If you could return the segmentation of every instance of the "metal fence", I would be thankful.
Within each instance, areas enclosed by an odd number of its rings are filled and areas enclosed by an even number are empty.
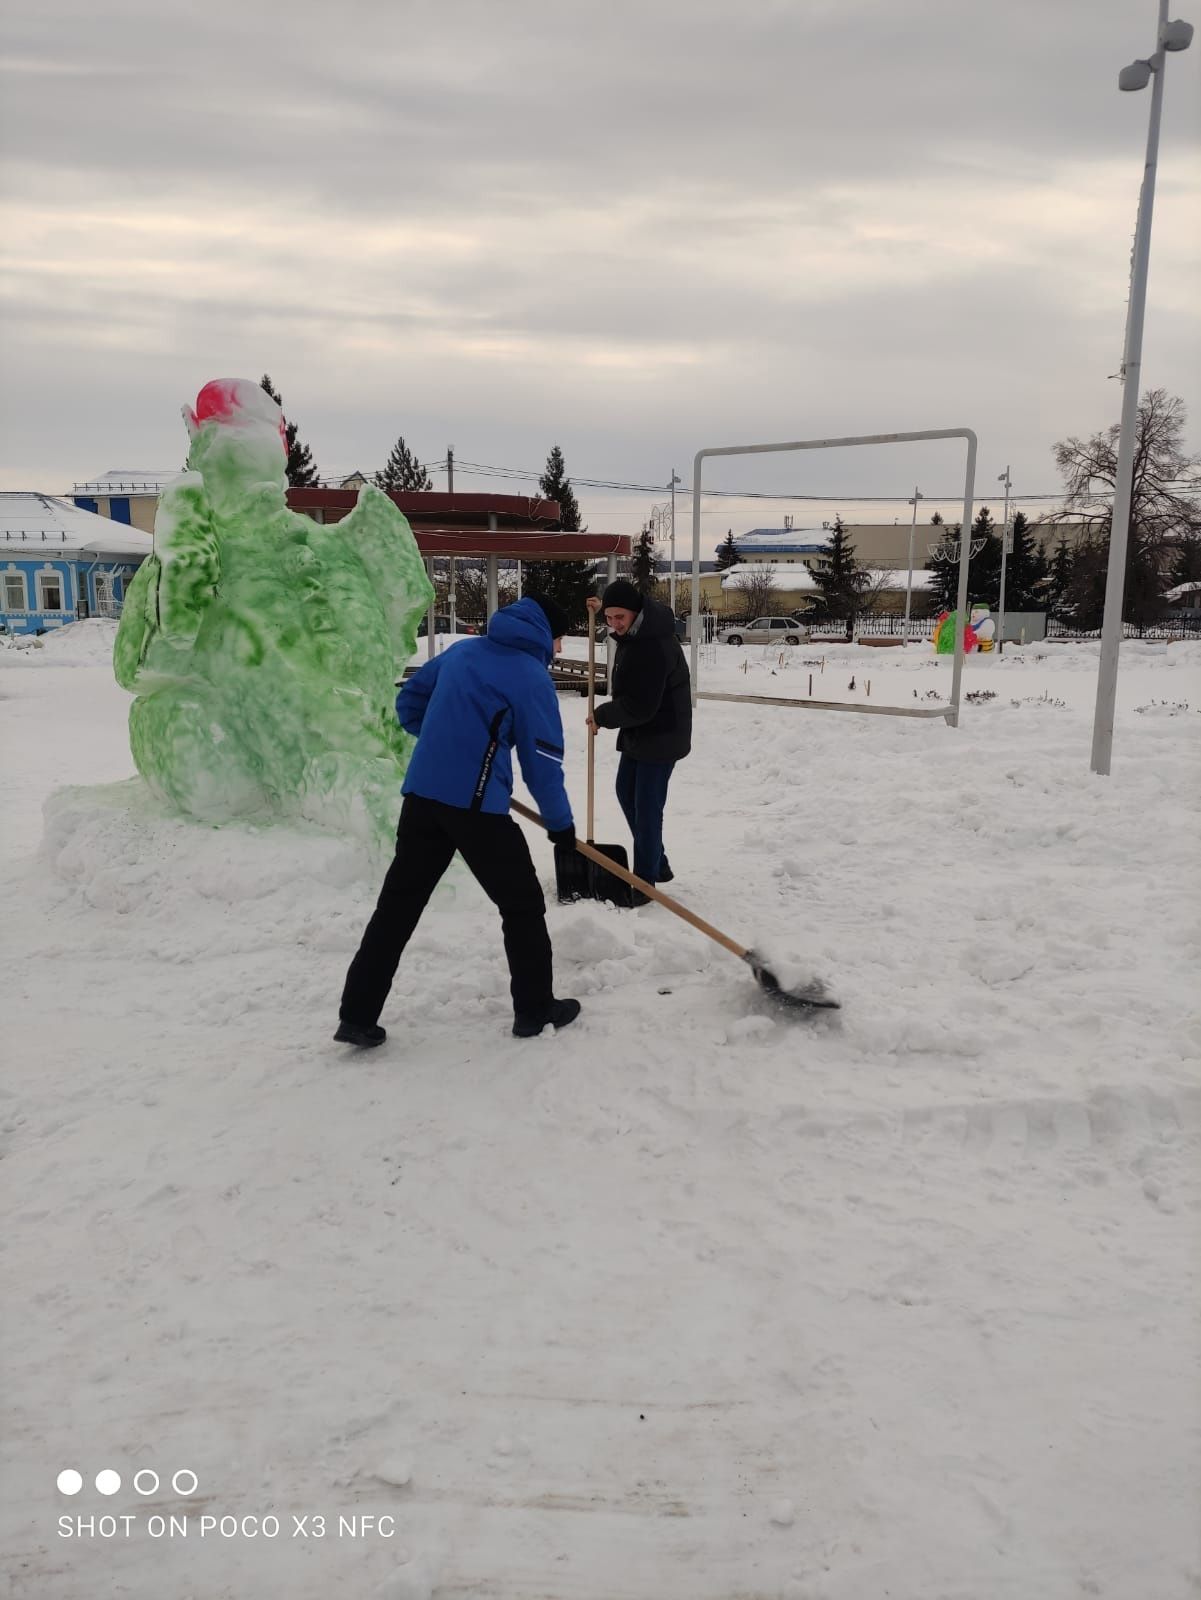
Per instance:
[[[1172,614],[1140,624],[1123,622],[1121,635],[1125,638],[1150,640],[1201,638],[1201,614],[1195,613]],[[1077,640],[1098,640],[1101,635],[1101,629],[1082,629],[1071,623],[1051,618],[1048,623],[1047,638],[1052,639]]]

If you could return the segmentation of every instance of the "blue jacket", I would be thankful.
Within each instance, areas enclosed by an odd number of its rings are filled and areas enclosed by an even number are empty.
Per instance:
[[[511,749],[516,746],[522,775],[548,828],[558,831],[574,824],[563,778],[563,732],[557,696],[548,669],[553,653],[553,639],[544,611],[534,600],[524,599],[492,615],[486,637],[462,641],[427,662],[402,688],[396,703],[398,721],[406,731],[419,736],[401,791],[464,809],[508,814],[513,784]]]

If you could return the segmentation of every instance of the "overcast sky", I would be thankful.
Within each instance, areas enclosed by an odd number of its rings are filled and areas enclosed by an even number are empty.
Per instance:
[[[210,377],[271,375],[323,474],[378,467],[400,432],[419,456],[538,469],[558,441],[572,475],[663,484],[704,446],[968,425],[980,434],[979,483],[990,501],[1007,462],[1018,493],[1056,489],[1052,442],[1116,421],[1129,256],[1151,95],[1118,92],[1118,67],[1154,48],[1155,0],[521,0],[342,0],[337,6],[296,0],[15,0],[4,20],[1,487],[59,491],[110,468],[176,468],[186,451],[179,409]],[[1187,399],[1194,448],[1201,438],[1201,44],[1169,58],[1142,376]],[[837,504],[706,502],[705,534],[861,512],[855,495],[951,494],[962,481],[961,444],[829,452],[712,465],[707,484],[844,497]],[[589,526],[634,533],[658,496],[579,491]],[[527,491],[458,469],[457,488]]]

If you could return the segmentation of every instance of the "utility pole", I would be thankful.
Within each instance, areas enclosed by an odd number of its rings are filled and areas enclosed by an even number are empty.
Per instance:
[[[675,487],[683,482],[676,474],[673,466],[671,471],[670,489],[671,493],[670,534],[669,550],[670,554],[669,593],[670,606],[674,617],[676,606],[676,568],[675,545]]]
[[[1009,508],[1011,487],[1010,468],[1007,464],[1003,474],[998,475],[998,481],[1004,484],[1004,506],[1002,530],[1002,551],[1000,577],[999,606],[999,622],[997,646],[998,654],[1003,654],[1005,622],[1006,558],[1012,547],[1012,534],[1009,521]]]
[[[453,554],[450,559],[448,594],[449,627],[452,640],[457,631],[456,562]],[[453,481],[454,455],[453,446],[448,446],[446,462],[447,478],[447,493],[453,493]]]
[[[903,641],[906,646],[909,641],[915,534],[918,503],[924,498],[916,485],[913,497],[909,503],[913,506],[908,555],[908,572],[904,618]]]
[[[1110,774],[1118,665],[1131,508],[1151,230],[1167,53],[1188,49],[1194,30],[1188,22],[1168,19],[1168,0],[1159,0],[1155,54],[1135,61],[1119,72],[1119,90],[1141,90],[1153,79],[1143,179],[1138,207],[1122,365],[1123,399],[1118,442],[1090,770],[1100,775]]]

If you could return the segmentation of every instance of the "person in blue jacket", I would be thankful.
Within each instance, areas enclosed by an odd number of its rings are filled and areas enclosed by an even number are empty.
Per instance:
[[[499,911],[510,972],[516,1037],[534,1037],[548,1024],[565,1027],[579,1015],[579,1001],[553,997],[551,944],[545,921],[545,902],[524,835],[508,813],[513,783],[512,752],[516,747],[522,773],[557,848],[575,848],[574,822],[563,779],[563,733],[557,697],[548,669],[568,624],[568,616],[554,600],[532,593],[492,616],[485,637],[463,641],[428,661],[401,689],[396,706],[399,724],[418,739],[405,776],[395,856],[345,983],[335,1040],[364,1048],[384,1043],[386,1031],[377,1023],[404,949],[456,849]]]

